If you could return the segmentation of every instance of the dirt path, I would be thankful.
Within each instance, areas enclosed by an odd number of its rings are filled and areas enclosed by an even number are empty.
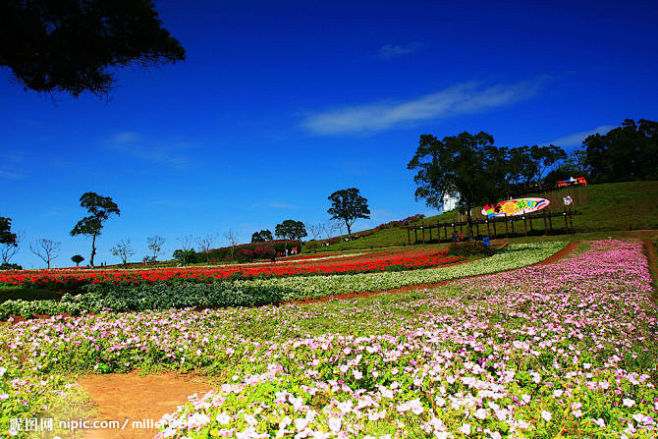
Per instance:
[[[79,378],[78,382],[84,390],[88,392],[92,399],[96,412],[95,421],[118,421],[122,425],[128,419],[125,429],[108,429],[86,430],[83,439],[138,439],[153,438],[159,430],[151,428],[164,414],[174,412],[178,406],[186,403],[189,396],[195,393],[206,392],[212,389],[212,385],[199,378],[175,374],[147,375],[140,375],[136,373],[127,374],[87,375]]]
[[[460,280],[470,278],[476,278],[490,275],[494,273],[480,275],[468,276],[457,279],[448,280],[435,283],[406,286],[394,289],[354,293],[350,293],[338,294],[314,299],[298,300],[290,302],[301,304],[350,299],[358,297],[366,297],[379,294],[387,294],[436,287],[448,284]],[[537,263],[528,266],[534,266],[551,264],[556,262],[570,254],[581,242],[575,241],[570,243],[561,250],[550,256],[546,259]],[[458,265],[462,263],[473,262],[473,260],[468,261],[461,261],[450,266]]]

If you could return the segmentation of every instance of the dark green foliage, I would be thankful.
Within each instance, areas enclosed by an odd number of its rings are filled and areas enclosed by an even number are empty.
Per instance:
[[[585,161],[591,181],[596,183],[641,180],[658,180],[658,122],[640,119],[637,123],[627,118],[621,126],[612,130],[604,135],[597,134],[587,137],[583,143],[586,155]]]
[[[251,241],[252,243],[265,242],[271,241],[273,240],[273,236],[271,231],[266,229],[267,230],[261,230],[260,232],[256,232],[252,234],[252,238]]]
[[[197,260],[197,255],[194,249],[188,249],[186,250],[182,249],[178,249],[173,252],[173,257],[182,265],[187,265],[185,264],[190,263],[201,262]],[[198,255],[199,257],[202,255]]]
[[[327,212],[331,215],[331,219],[342,220],[345,224],[348,232],[348,236],[351,236],[351,227],[357,219],[370,219],[370,211],[368,207],[367,199],[360,195],[360,190],[352,187],[347,189],[339,190],[331,194],[328,198],[332,202],[332,206]]]
[[[87,90],[99,96],[108,94],[115,81],[112,71],[116,67],[135,66],[147,67],[184,60],[186,51],[163,27],[151,0],[8,0],[0,4],[0,65],[9,67],[18,81],[27,89],[45,93],[66,92],[76,96]]]
[[[276,226],[275,231],[276,236],[282,238],[284,242],[284,248],[287,248],[287,240],[299,240],[302,238],[307,236],[307,232],[305,226],[303,222],[289,219],[284,221]],[[301,250],[301,245],[299,247]]]
[[[541,180],[544,172],[566,158],[566,153],[560,148],[552,145],[544,147],[539,146],[512,148],[494,146],[494,139],[490,134],[483,132],[473,135],[465,131],[457,136],[444,137],[442,141],[432,135],[421,135],[418,149],[406,168],[418,171],[414,178],[418,187],[415,193],[417,199],[425,199],[427,205],[439,209],[445,196],[459,196],[460,210],[466,213],[469,222],[468,236],[472,238],[471,209],[477,206],[496,202],[515,193],[524,192],[541,186]]]
[[[2,263],[4,264],[0,264],[0,270],[22,270],[22,266],[17,264],[9,263]]]
[[[71,259],[75,264],[76,262],[76,266],[80,266],[79,265],[84,259],[85,258],[81,255],[77,254],[73,256],[72,255]]]
[[[150,284],[128,285],[94,284],[87,286],[85,294],[75,295],[65,294],[59,302],[52,300],[26,301],[22,300],[9,300],[0,304],[0,320],[6,320],[10,314],[20,315],[27,318],[36,315],[54,315],[64,313],[74,315],[87,311],[99,313],[109,309],[116,312],[154,310],[164,310],[174,308],[198,307],[203,308],[217,308],[237,306],[259,306],[281,302],[285,291],[274,287],[237,286],[229,282],[199,283],[184,281],[164,281]]]
[[[480,256],[491,256],[495,253],[495,249],[490,246],[486,246],[481,242],[468,241],[466,242],[452,243],[448,249],[448,254],[451,255],[463,257]]]
[[[17,235],[11,232],[11,219],[4,217],[0,217],[0,244],[16,245]]]
[[[96,253],[96,249],[95,244],[97,236],[101,234],[103,223],[108,220],[112,214],[120,215],[120,211],[117,204],[109,197],[104,197],[92,192],[87,192],[82,195],[80,199],[80,205],[88,211],[91,215],[82,219],[76,224],[71,232],[71,236],[82,235],[92,236],[92,248],[90,260],[90,265],[94,267],[94,257]]]

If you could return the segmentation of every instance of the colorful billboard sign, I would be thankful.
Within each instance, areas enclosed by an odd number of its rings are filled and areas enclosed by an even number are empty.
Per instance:
[[[550,203],[549,200],[542,198],[522,198],[520,199],[515,199],[498,202],[494,205],[485,205],[482,210],[482,214],[489,218],[511,216],[526,214],[536,212],[547,207]]]

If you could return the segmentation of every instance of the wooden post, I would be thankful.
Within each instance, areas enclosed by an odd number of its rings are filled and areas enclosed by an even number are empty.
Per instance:
[[[549,214],[548,218],[549,224],[549,229],[551,234],[553,233],[552,224],[552,216],[554,215],[550,214]]]
[[[494,234],[494,238],[495,240],[497,235],[496,230],[496,223],[495,221],[492,223],[493,227]]]
[[[488,220],[486,221],[487,229],[487,236],[491,237],[490,236],[491,234],[490,231],[490,225]]]
[[[508,219],[506,215],[505,216],[505,223],[506,235],[506,239],[510,238],[509,237],[509,234]]]
[[[410,239],[410,230],[408,225],[407,227],[408,243],[409,246],[411,244]]]
[[[524,221],[524,231],[526,237],[528,232],[527,227],[527,219],[524,215],[523,219]]]
[[[417,244],[417,230],[414,226],[414,244]]]
[[[424,245],[425,243],[425,231],[424,226],[421,225],[422,242]]]
[[[429,241],[431,244],[432,240],[432,226],[429,226]]]
[[[566,208],[564,212],[563,212],[565,223],[566,233],[570,233],[569,232],[568,220]]]
[[[546,210],[544,209],[542,210],[543,214],[544,230],[544,235],[546,235],[548,234],[547,229],[546,211]]]

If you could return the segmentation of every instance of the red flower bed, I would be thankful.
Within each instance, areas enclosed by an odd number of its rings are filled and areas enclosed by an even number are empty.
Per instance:
[[[52,270],[12,271],[0,274],[0,283],[16,285],[22,285],[76,287],[84,284],[105,282],[116,283],[128,282],[133,283],[152,282],[177,278],[209,281],[214,279],[299,276],[345,274],[386,271],[398,271],[433,267],[455,262],[461,258],[454,256],[447,256],[445,251],[439,253],[421,250],[417,251],[372,253],[353,257],[346,255],[345,259],[306,262],[302,259],[296,263],[260,265],[250,266],[246,264],[235,266],[201,267],[187,267],[129,270],[114,269],[108,270],[66,270],[62,269]]]

